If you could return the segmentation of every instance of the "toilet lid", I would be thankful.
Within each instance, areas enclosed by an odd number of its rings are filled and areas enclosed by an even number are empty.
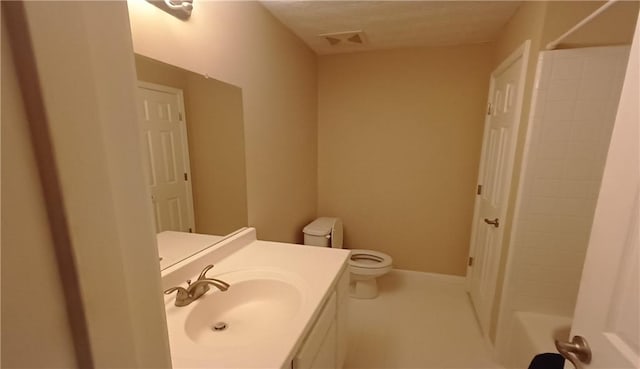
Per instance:
[[[384,268],[390,266],[392,262],[392,258],[388,255],[384,253],[372,250],[357,249],[353,249],[349,260],[349,264],[356,267],[373,269],[380,268]]]

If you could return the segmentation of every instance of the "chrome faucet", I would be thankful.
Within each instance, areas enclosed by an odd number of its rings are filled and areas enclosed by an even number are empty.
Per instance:
[[[188,285],[186,289],[182,287],[171,287],[163,292],[168,295],[176,291],[177,291],[175,302],[175,306],[182,307],[188,305],[202,296],[210,289],[210,284],[225,292],[230,286],[229,284],[221,280],[213,278],[206,278],[206,273],[215,265],[207,265],[199,275],[197,280],[192,284],[190,279],[186,281]]]

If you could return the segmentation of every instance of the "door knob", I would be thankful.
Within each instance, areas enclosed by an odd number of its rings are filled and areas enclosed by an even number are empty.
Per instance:
[[[581,336],[574,336],[570,342],[555,340],[555,345],[559,353],[573,364],[576,369],[582,369],[582,363],[590,363],[592,356],[590,348],[585,338]]]
[[[500,227],[499,226],[499,220],[500,219],[496,218],[493,220],[492,220],[485,218],[484,221],[487,224],[493,225],[496,228]]]

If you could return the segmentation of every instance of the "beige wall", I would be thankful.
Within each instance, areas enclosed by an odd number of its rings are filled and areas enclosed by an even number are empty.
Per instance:
[[[208,234],[224,235],[248,225],[247,212],[247,192],[244,135],[242,112],[242,91],[238,87],[179,68],[156,61],[136,54],[136,71],[139,80],[177,88],[183,91],[192,180],[196,232]]]
[[[247,178],[248,224],[257,228],[259,239],[293,242],[302,242],[301,228],[316,216],[317,198],[317,116],[316,56],[307,46],[282,25],[257,2],[196,2],[192,16],[188,21],[181,21],[143,0],[130,0],[128,4],[135,51],[143,55],[242,87],[244,110]]]
[[[620,1],[613,5],[590,22],[565,39],[557,48],[565,48],[598,46],[627,45],[631,44],[634,32],[640,1]],[[550,1],[547,7],[544,30],[542,38],[544,45],[554,40],[597,9],[607,2],[604,1]]]
[[[396,268],[438,273],[464,275],[468,253],[471,220],[488,90],[494,49],[492,44],[456,47],[418,48],[319,57],[319,196],[319,215],[341,217],[345,224],[345,247],[379,250],[392,255]]]

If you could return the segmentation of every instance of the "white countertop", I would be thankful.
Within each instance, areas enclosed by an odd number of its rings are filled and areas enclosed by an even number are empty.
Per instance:
[[[290,368],[290,362],[302,343],[302,339],[311,328],[325,301],[335,287],[336,282],[342,271],[346,270],[349,251],[345,250],[263,241],[256,240],[254,228],[249,228],[163,271],[162,276],[163,289],[179,285],[186,286],[185,279],[195,280],[199,272],[208,264],[215,264],[214,268],[208,272],[207,277],[224,279],[225,274],[246,270],[264,270],[281,271],[291,275],[297,285],[303,288],[303,300],[299,312],[293,317],[286,331],[274,339],[258,344],[249,344],[240,348],[223,348],[217,349],[196,344],[188,338],[182,325],[178,323],[188,312],[189,307],[174,307],[175,295],[165,296],[165,303],[173,368],[197,367],[218,368]],[[192,243],[207,242],[207,238],[202,235],[185,233],[174,235],[174,241]]]

